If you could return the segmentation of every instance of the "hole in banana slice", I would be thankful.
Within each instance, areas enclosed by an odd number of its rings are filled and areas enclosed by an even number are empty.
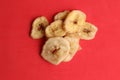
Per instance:
[[[87,33],[87,34],[91,32],[90,30],[86,29],[84,29],[83,32]]]
[[[43,24],[39,24],[38,29],[38,31],[43,30],[44,30],[44,28]]]
[[[75,24],[77,24],[77,21],[72,22]]]
[[[52,54],[56,54],[58,50],[59,52],[60,48],[61,47],[54,46],[54,48],[51,52]]]

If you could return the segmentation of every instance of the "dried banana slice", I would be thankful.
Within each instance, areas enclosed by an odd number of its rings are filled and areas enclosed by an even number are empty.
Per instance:
[[[76,10],[74,10],[70,12],[67,16],[64,22],[64,26],[63,26],[65,30],[69,33],[73,33],[78,32],[81,25],[85,22],[86,18],[85,12],[84,14],[82,11]]]
[[[43,37],[45,33],[44,32],[45,27],[48,26],[49,23],[46,17],[42,16],[40,17],[38,17],[33,21],[32,26],[31,37],[34,39],[38,39]]]
[[[54,20],[64,20],[68,14],[69,12],[70,11],[66,10],[65,11],[57,13],[54,17]]]
[[[67,62],[71,60],[78,50],[80,48],[81,49],[80,45],[79,44],[79,39],[74,37],[66,36],[65,39],[68,40],[69,44],[70,42],[70,50],[68,55],[63,61],[63,62]]]
[[[90,40],[94,38],[98,29],[97,28],[96,26],[88,22],[85,22],[83,26],[80,28],[80,33],[79,31],[80,38],[86,40]]]
[[[60,37],[65,35],[66,33],[64,29],[63,28],[63,21],[61,20],[57,20],[53,22],[48,26],[46,27],[45,31],[46,37],[50,38],[51,37]]]
[[[57,65],[61,63],[69,53],[70,49],[70,47],[69,42],[65,39],[61,37],[55,37],[53,38],[49,38],[44,45],[43,48],[41,55],[45,60],[55,65]]]

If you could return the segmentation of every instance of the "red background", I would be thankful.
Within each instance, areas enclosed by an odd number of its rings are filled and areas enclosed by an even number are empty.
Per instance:
[[[0,3],[0,80],[120,80],[120,27],[120,0],[58,0],[5,0],[1,0]],[[51,21],[54,14],[60,11],[65,10],[71,10],[73,9],[79,9],[86,13],[87,15],[87,21],[88,21],[94,24],[98,27],[98,31],[94,40],[87,41],[81,40],[81,42],[80,43],[83,49],[77,53],[74,57],[71,62],[65,63],[61,63],[60,65],[56,66],[50,64],[43,60],[40,56],[40,50],[42,46],[43,42],[44,39],[39,40],[35,40],[31,39],[29,35],[32,21],[38,16],[44,15],[45,16]]]

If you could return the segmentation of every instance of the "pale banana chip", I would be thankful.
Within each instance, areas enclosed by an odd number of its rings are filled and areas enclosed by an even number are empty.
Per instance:
[[[53,38],[49,38],[44,45],[43,48],[41,55],[45,60],[55,65],[57,65],[61,63],[69,53],[70,49],[70,45],[68,41],[65,39],[61,37],[55,37]]]
[[[53,22],[48,26],[46,27],[45,31],[46,37],[50,38],[53,37],[60,37],[65,35],[66,33],[64,29],[63,28],[63,21],[61,20],[57,20]]]
[[[64,22],[64,26],[63,26],[65,30],[69,33],[74,33],[79,31],[79,29],[84,22],[85,22],[86,18],[85,12],[84,14],[82,11],[77,10],[73,10],[70,12],[69,13],[66,18]]]
[[[31,37],[34,39],[39,39],[43,37],[45,35],[44,30],[46,26],[48,26],[49,23],[46,17],[42,16],[40,17],[38,17],[33,21],[32,26]]]
[[[79,39],[73,36],[66,36],[65,39],[68,40],[68,41],[70,45],[70,50],[68,55],[63,61],[63,62],[67,62],[71,60],[72,60],[73,56],[75,55],[79,48],[80,50],[81,48],[79,44]]]
[[[57,13],[54,17],[54,20],[64,20],[68,14],[69,12],[70,11],[66,10],[65,11]]]
[[[94,39],[95,36],[97,31],[98,30],[96,26],[88,22],[83,23],[85,24],[80,28],[80,30],[79,34],[81,39],[88,40]]]

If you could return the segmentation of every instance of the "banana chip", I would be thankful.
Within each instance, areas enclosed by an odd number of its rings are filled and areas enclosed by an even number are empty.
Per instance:
[[[80,30],[79,34],[81,39],[88,40],[90,40],[94,38],[95,36],[97,31],[97,27],[94,25],[88,22],[86,22],[80,29]]]
[[[42,16],[41,17],[37,17],[33,22],[32,26],[31,37],[34,39],[38,39],[43,37],[45,33],[44,34],[44,29],[47,28],[45,27],[49,25],[47,24],[49,24],[47,19],[45,18],[47,17]]]
[[[70,47],[69,42],[65,39],[61,37],[53,37],[55,38],[51,38],[47,40],[43,47],[43,49],[41,55],[44,59],[53,64],[56,65],[60,64],[65,58],[66,56],[67,58],[68,53],[69,55]]]
[[[79,44],[79,39],[74,36],[66,36],[65,39],[68,40],[68,41],[70,45],[70,50],[68,55],[63,61],[63,62],[67,62],[71,60],[78,50],[80,48],[81,49],[80,45]]]
[[[47,27],[45,30],[46,37],[50,38],[51,37],[60,37],[65,35],[66,33],[64,29],[63,28],[63,21],[61,20],[57,20],[53,22],[48,26]]]
[[[57,13],[54,17],[54,20],[64,20],[68,14],[69,12],[70,11],[66,10],[65,11]]]
[[[67,16],[64,22],[64,26],[63,26],[65,30],[69,33],[74,33],[78,32],[80,27],[81,27],[82,24],[83,26],[84,21],[85,23],[86,17],[85,13],[81,12],[83,11],[76,10],[74,10],[70,12]]]

